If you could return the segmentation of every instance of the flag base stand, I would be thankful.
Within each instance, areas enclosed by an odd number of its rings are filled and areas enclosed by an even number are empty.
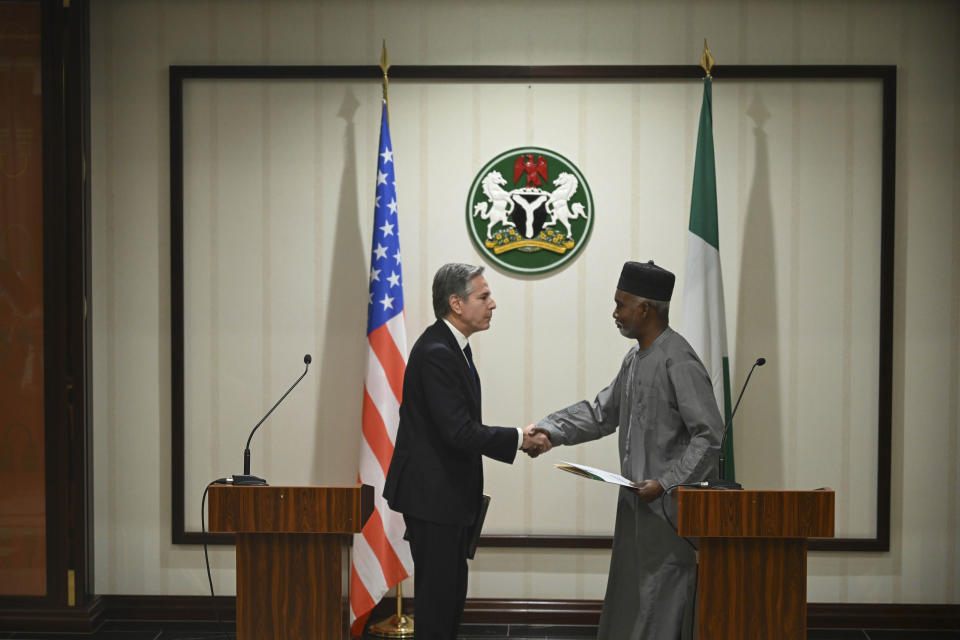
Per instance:
[[[402,609],[402,583],[397,584],[397,613],[389,618],[382,621],[368,628],[367,633],[373,636],[387,638],[414,638],[414,622],[413,617],[403,614]]]
[[[402,614],[400,615],[394,615],[369,628],[367,633],[372,636],[387,638],[414,638],[414,620],[410,617]]]

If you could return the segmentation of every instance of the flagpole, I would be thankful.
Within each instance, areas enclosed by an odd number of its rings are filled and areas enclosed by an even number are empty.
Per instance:
[[[382,51],[379,65],[383,73],[383,99],[389,108],[388,93],[388,70],[390,66],[385,43],[385,38],[382,45]],[[389,109],[388,111],[388,123],[389,121]]]
[[[368,633],[373,636],[389,638],[414,638],[414,618],[403,613],[403,595],[402,581],[396,584],[396,614],[369,627]],[[388,107],[386,116],[389,124],[388,71],[390,65],[384,38],[382,46],[382,51],[379,65],[383,73],[383,96],[384,104]]]

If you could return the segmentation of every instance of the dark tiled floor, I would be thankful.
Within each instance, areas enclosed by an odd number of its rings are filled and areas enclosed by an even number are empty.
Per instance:
[[[235,640],[235,628],[233,622],[224,622],[221,631],[216,623],[204,622],[149,622],[109,621],[93,634],[20,632],[0,631],[0,639],[17,640]],[[596,627],[584,626],[516,625],[465,625],[461,627],[460,640],[593,640],[596,636]],[[960,640],[960,630],[852,630],[810,629],[807,636],[808,640]]]

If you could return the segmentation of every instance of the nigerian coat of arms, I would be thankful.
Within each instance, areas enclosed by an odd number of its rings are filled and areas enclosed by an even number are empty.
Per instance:
[[[558,153],[538,147],[523,147],[501,153],[483,167],[474,180],[468,196],[466,214],[468,230],[477,248],[488,260],[510,271],[527,274],[548,272],[570,261],[582,248],[589,236],[594,218],[592,195],[589,186],[578,168]]]

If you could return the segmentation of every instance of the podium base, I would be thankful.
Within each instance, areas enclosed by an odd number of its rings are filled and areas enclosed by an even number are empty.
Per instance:
[[[414,638],[414,622],[413,618],[404,614],[400,615],[394,615],[368,628],[367,633],[373,636],[387,638]]]

